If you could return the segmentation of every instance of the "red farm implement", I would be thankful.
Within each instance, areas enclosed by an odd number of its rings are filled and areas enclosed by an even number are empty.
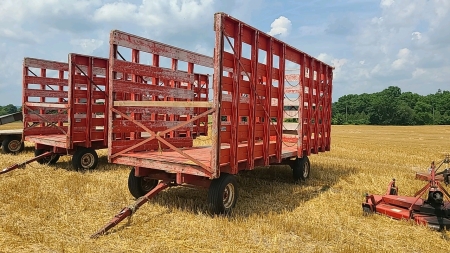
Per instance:
[[[110,38],[109,122],[110,126],[108,133],[109,151],[108,162],[132,166],[128,180],[129,191],[137,199],[134,204],[121,210],[108,224],[91,237],[96,237],[104,233],[132,214],[159,191],[174,185],[183,185],[209,188],[208,199],[210,209],[213,214],[229,213],[237,203],[238,191],[235,176],[240,170],[251,170],[258,166],[281,164],[290,165],[295,180],[308,178],[310,171],[309,155],[330,150],[331,100],[333,68],[326,64],[224,13],[216,13],[215,20],[216,43],[213,58],[118,31],[111,31]],[[212,119],[210,146],[193,146],[197,126],[205,124],[208,114]],[[208,74],[213,74],[212,101],[207,99],[209,80]],[[120,52],[131,52],[131,61],[126,61]],[[122,137],[125,133],[131,133],[129,140]],[[194,74],[194,69],[205,74]],[[290,73],[288,68],[296,71]]]
[[[25,58],[23,65],[23,127],[22,141],[27,141],[35,143],[35,157],[21,164],[17,164],[0,172],[5,173],[35,160],[42,164],[46,163],[55,164],[61,155],[72,155],[72,164],[75,169],[94,169],[99,161],[95,149],[107,148],[108,106],[107,94],[108,90],[108,59],[69,53],[69,63],[64,63],[31,58]]]
[[[442,161],[439,162],[435,172],[435,179],[445,183],[446,185],[450,185],[450,155],[448,154],[447,154]],[[433,168],[429,167],[428,172],[416,172],[416,179],[420,180],[427,181],[431,180],[431,169]],[[447,168],[443,168],[442,171],[438,172],[438,171],[445,163]]]
[[[394,179],[388,186],[387,192],[383,195],[371,195],[367,194],[365,200],[362,204],[363,211],[367,214],[372,213],[376,213],[400,220],[412,220],[418,224],[423,225],[439,230],[450,229],[450,194],[447,192],[436,178],[435,170],[436,170],[434,162],[432,161],[429,182],[413,196],[402,196],[398,195],[398,188]]]

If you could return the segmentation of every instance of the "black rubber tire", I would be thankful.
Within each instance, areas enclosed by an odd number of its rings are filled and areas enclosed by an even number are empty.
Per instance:
[[[237,182],[235,176],[230,174],[222,173],[220,177],[216,179],[213,179],[210,185],[208,193],[208,201],[209,211],[213,214],[230,214],[235,206],[239,195]]]
[[[72,165],[74,169],[78,171],[81,170],[92,170],[96,168],[98,164],[98,156],[95,150],[91,148],[80,148],[78,149],[77,149],[72,157]]]
[[[135,174],[135,168],[133,167],[130,172],[129,174],[128,183],[128,187],[129,191],[133,197],[138,198],[145,195],[157,186],[159,182],[159,180],[155,179],[151,179],[143,177],[136,177]]]
[[[310,169],[311,171],[309,157],[305,156],[301,158],[297,158],[296,160],[291,161],[291,165],[290,165],[293,171],[293,177],[295,181],[303,180],[307,180],[309,178],[310,174]]]
[[[365,205],[363,205],[363,216],[367,216],[373,214],[373,210],[369,207],[371,206]]]
[[[54,164],[59,160],[60,156],[61,155],[55,154],[51,155],[53,156],[48,156],[44,158],[39,159],[36,161],[40,164]],[[36,149],[34,152],[35,157],[44,154],[46,151],[47,153],[47,150],[41,149]]]
[[[3,152],[7,154],[14,153],[18,153],[24,150],[24,144],[25,143],[21,142],[21,138],[17,136],[6,136],[1,145],[2,145]]]

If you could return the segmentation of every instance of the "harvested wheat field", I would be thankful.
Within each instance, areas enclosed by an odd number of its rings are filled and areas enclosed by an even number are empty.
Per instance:
[[[0,238],[1,252],[338,252],[446,252],[450,249],[449,232],[440,233],[405,221],[398,221],[378,215],[363,217],[361,205],[365,193],[384,193],[391,179],[396,177],[400,194],[413,194],[425,184],[414,179],[415,171],[424,171],[432,160],[442,160],[444,154],[450,151],[450,126],[385,127],[377,126],[332,126],[332,151],[311,156],[312,173],[309,182],[294,184],[289,167],[261,168],[238,175],[240,194],[235,211],[230,217],[210,217],[207,213],[206,201],[207,191],[180,187],[168,189],[140,208],[128,222],[124,221],[108,234],[96,239],[88,238],[107,222],[123,207],[134,202],[126,187],[130,167],[106,164],[106,150],[99,151],[101,162],[97,171],[82,173],[70,170],[70,157],[64,157],[54,166],[46,166],[35,163],[1,176],[0,183]],[[33,148],[29,142],[25,152],[17,156],[1,154],[0,166],[5,167],[33,156]]]

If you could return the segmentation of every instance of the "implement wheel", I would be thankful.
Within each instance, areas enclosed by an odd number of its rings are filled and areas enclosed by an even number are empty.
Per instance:
[[[159,180],[147,178],[145,177],[136,177],[135,174],[135,168],[133,167],[130,172],[129,174],[128,183],[128,187],[129,191],[133,197],[138,198],[145,195],[157,186],[159,182]]]
[[[308,157],[307,156],[303,156],[305,157],[299,158],[297,156],[296,160],[291,161],[291,163],[290,165],[293,171],[293,177],[295,181],[304,180],[308,179],[310,175],[310,162]]]
[[[6,136],[4,140],[2,142],[2,146],[3,152],[8,154],[11,153],[18,153],[24,150],[24,144],[25,143],[21,142],[21,138],[17,136]]]
[[[54,164],[59,160],[60,156],[61,155],[55,154],[50,155],[52,156],[47,156],[36,161],[40,164]],[[43,154],[49,151],[42,149],[35,149],[34,153],[35,155],[35,157]]]
[[[79,170],[89,170],[94,169],[97,167],[98,161],[98,156],[95,150],[91,148],[81,148],[77,149],[72,157],[72,164],[74,169],[78,171]]]
[[[220,177],[216,179],[212,180],[211,184],[209,188],[208,197],[208,201],[210,212],[213,214],[229,214],[235,206],[237,201],[238,195],[238,188],[236,179],[233,175],[222,173]]]

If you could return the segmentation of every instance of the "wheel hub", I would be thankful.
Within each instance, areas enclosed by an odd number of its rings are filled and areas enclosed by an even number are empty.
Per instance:
[[[81,158],[81,164],[83,168],[89,168],[93,166],[95,161],[94,156],[92,154],[88,153],[86,154],[84,154]]]
[[[223,203],[225,208],[231,208],[235,195],[235,189],[233,184],[232,183],[228,183],[230,184],[227,184],[224,190],[223,197]]]
[[[20,149],[21,143],[20,141],[16,140],[12,140],[12,141],[8,143],[8,149],[14,152],[18,151]]]
[[[144,178],[145,179],[141,180],[141,186],[144,191],[148,192],[154,188],[155,187],[155,183],[153,182],[156,182],[152,179]]]

